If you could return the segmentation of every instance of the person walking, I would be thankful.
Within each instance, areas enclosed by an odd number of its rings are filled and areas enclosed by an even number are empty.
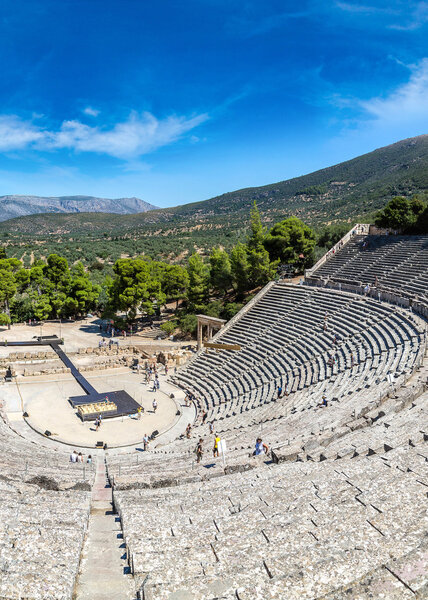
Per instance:
[[[156,399],[153,399],[152,406],[153,408],[153,412],[156,413],[157,407],[157,403]]]
[[[144,451],[146,451],[148,450],[149,442],[149,438],[147,434],[144,434],[143,441],[143,447]]]
[[[190,437],[191,431],[192,428],[190,423],[189,423],[186,428],[186,436],[189,440]]]
[[[204,425],[207,418],[208,413],[206,412],[208,411],[204,411],[202,415],[202,425]]]
[[[213,434],[214,432],[214,421],[211,421],[209,424],[209,430],[210,434]]]
[[[197,458],[197,463],[200,463],[202,459],[203,453],[203,440],[204,439],[200,438],[196,447],[196,450],[195,450]]]

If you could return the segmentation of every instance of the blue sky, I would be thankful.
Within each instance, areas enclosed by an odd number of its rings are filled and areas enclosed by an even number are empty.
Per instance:
[[[266,184],[304,174],[408,137],[428,132],[428,1],[359,2],[320,0],[283,1],[191,0],[152,2],[144,0],[3,0],[0,15],[0,194],[135,196],[164,207],[203,199],[238,188]]]

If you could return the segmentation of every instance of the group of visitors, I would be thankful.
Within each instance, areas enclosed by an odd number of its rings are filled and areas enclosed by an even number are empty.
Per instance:
[[[120,330],[119,328],[115,328],[113,324],[107,323],[108,324],[102,323],[99,326],[100,332],[101,333],[105,332],[106,335],[111,335],[112,338],[116,336],[122,335],[123,338],[126,338],[128,332],[124,329]]]
[[[108,346],[110,350],[112,346],[115,345],[119,348],[119,344],[118,340],[109,339],[108,344],[105,338],[104,337],[99,341],[98,346],[100,348],[105,348]]]
[[[263,442],[262,438],[260,436],[256,440],[255,448],[251,456],[257,456],[269,453],[269,448],[267,444]],[[195,449],[196,459],[197,463],[200,463],[203,457],[204,450],[203,447],[203,438],[200,437],[198,441]],[[219,456],[221,438],[218,433],[214,436],[213,455],[214,458],[218,458]],[[190,424],[187,426],[190,427]]]
[[[283,387],[281,382],[278,386],[277,391],[277,398],[279,399],[289,395],[289,387],[288,383]]]
[[[82,453],[81,452],[77,453],[76,449],[70,455],[70,462],[75,463],[84,463],[84,457]],[[86,460],[87,465],[92,463],[92,459],[91,455],[89,455]]]
[[[146,383],[150,383],[153,377],[158,379],[158,371],[156,363],[150,364],[148,363],[146,366],[145,379]]]

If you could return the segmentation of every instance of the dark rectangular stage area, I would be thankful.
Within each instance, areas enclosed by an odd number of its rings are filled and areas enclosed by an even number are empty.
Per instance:
[[[70,397],[69,400],[74,409],[82,405],[96,403],[102,403],[107,399],[115,404],[117,408],[115,412],[110,412],[107,414],[103,415],[103,418],[110,418],[136,414],[140,406],[127,392],[123,390],[109,392],[97,393],[97,392],[90,394],[80,396]]]

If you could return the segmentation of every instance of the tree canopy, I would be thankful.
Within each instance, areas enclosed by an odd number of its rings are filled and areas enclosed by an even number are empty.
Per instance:
[[[292,216],[274,225],[269,232],[264,241],[264,245],[268,252],[272,261],[276,259],[283,263],[297,266],[301,269],[310,266],[313,261],[313,255],[316,242],[315,232],[296,217]]]
[[[398,230],[404,233],[424,233],[428,232],[426,225],[427,221],[426,213],[428,205],[428,200],[425,195],[417,195],[410,199],[400,196],[395,197],[387,203],[384,209],[378,212],[375,218],[375,223],[378,227],[387,228]]]

